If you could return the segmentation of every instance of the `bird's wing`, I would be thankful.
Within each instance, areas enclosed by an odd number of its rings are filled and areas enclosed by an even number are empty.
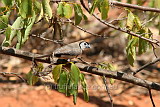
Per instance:
[[[59,55],[57,56],[62,55],[67,55],[76,56],[82,53],[80,47],[79,49],[79,45],[78,47],[76,46],[71,45],[68,45],[64,46],[55,50],[54,53],[55,56]]]

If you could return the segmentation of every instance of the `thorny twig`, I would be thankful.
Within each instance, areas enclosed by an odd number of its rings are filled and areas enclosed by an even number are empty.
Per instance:
[[[30,36],[39,38],[45,41],[53,42],[54,43],[60,44],[64,41],[62,40],[53,40],[46,38],[42,37],[41,35],[37,35],[31,34]],[[45,33],[41,34],[44,35],[44,34]]]
[[[1,75],[6,75],[4,76],[9,75],[13,75],[17,76],[17,77],[25,82],[26,82],[25,79],[22,78],[19,73],[7,72],[0,72]]]
[[[103,77],[102,75],[103,82],[106,88],[107,93],[109,97],[111,105],[111,107],[113,107],[113,100],[109,90],[109,88],[107,84],[105,74]]]

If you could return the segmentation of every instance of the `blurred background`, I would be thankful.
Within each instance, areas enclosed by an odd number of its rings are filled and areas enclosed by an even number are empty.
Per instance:
[[[98,63],[103,62],[112,64],[116,69],[118,71],[129,73],[137,69],[146,63],[153,60],[155,58],[152,49],[148,50],[145,54],[138,56],[135,62],[135,66],[131,67],[128,63],[125,50],[127,42],[127,35],[104,25],[97,20],[86,12],[84,10],[84,14],[87,15],[88,19],[87,21],[82,21],[79,26],[93,33],[105,36],[105,38],[91,35],[81,30],[69,23],[68,23],[66,19],[60,19],[57,15],[57,21],[63,21],[60,23],[61,29],[61,37],[58,31],[55,31],[54,26],[50,25],[44,20],[37,23],[33,26],[29,39],[21,49],[22,50],[28,51],[33,53],[44,54],[52,53],[55,49],[61,46],[61,44],[44,40],[40,38],[33,36],[32,35],[38,35],[44,38],[52,39],[57,40],[63,40],[63,44],[66,44],[77,41],[82,40],[88,41],[91,45],[92,49],[85,51],[82,57],[85,61],[94,62]],[[42,106],[51,107],[67,107],[74,106],[72,101],[72,97],[67,97],[63,94],[57,92],[53,85],[47,83],[49,82],[42,79],[34,86],[30,86],[25,83],[15,76],[11,75],[0,75],[0,106],[7,107],[44,107]],[[109,79],[107,79],[108,85],[110,89],[111,94],[113,98],[114,107],[150,107],[152,106],[147,89],[130,84],[122,81],[116,80],[112,86],[109,82]],[[89,107],[110,107],[110,101],[105,89],[102,78],[98,76],[85,73],[86,81],[87,81],[90,99],[88,103],[83,100],[82,88],[80,88],[76,107],[88,106]],[[10,72],[21,73],[24,79],[26,74],[30,71],[31,67],[31,62],[26,60],[10,56],[0,54],[0,72]],[[121,7],[114,6],[110,6],[107,22],[110,22],[115,25],[123,27],[126,23],[125,21],[127,12]],[[160,72],[159,74],[160,66],[160,62],[149,67],[136,75],[137,77],[151,81],[160,82]],[[158,19],[154,18],[151,22],[147,22],[146,26],[147,24],[151,30],[155,38],[159,40]],[[155,7],[154,0],[121,0],[124,2],[146,6]],[[154,13],[148,12],[144,12],[137,10],[133,10],[134,13],[139,16],[141,20],[148,20],[155,16]],[[152,94],[157,107],[160,106],[160,93],[157,91],[153,91]],[[10,24],[12,25],[17,16],[16,15],[14,10],[10,18]],[[0,43],[1,45],[5,37],[5,34],[0,34]],[[56,3],[51,3],[53,10],[53,15],[56,9],[57,5]],[[12,43],[12,47],[14,48],[17,41],[15,38]],[[95,14],[99,15],[99,11],[95,10]],[[158,48],[156,51],[158,56],[159,51]],[[70,19],[74,21],[74,16]],[[0,6],[3,6],[1,2]],[[46,66],[48,64],[43,64]],[[119,21],[114,20],[118,19]]]

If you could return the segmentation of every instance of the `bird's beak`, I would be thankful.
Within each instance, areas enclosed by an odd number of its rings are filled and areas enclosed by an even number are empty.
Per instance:
[[[91,48],[91,46],[89,44],[87,48]]]

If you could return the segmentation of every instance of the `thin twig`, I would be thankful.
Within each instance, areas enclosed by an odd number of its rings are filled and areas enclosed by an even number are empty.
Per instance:
[[[144,11],[148,11],[160,13],[160,9],[156,8],[152,8],[143,6],[140,6],[132,4],[124,3],[116,1],[110,1],[110,4],[118,6],[131,8],[140,10]]]
[[[1,75],[13,75],[17,76],[17,77],[25,82],[26,82],[25,79],[22,78],[19,73],[7,72],[0,72]]]
[[[158,46],[160,46],[159,43],[160,45],[160,41],[153,39],[146,38],[129,30],[127,29],[128,30],[124,29],[123,29],[119,27],[115,26],[112,24],[110,24],[105,21],[100,19],[97,15],[93,14],[91,15],[94,16],[97,20],[106,25],[114,29],[122,32],[127,33],[134,36],[142,39],[154,44]],[[83,0],[80,0],[81,4],[85,9],[89,14],[89,10],[88,9],[85,5]]]
[[[109,88],[107,84],[105,74],[103,77],[102,75],[103,82],[106,88],[107,93],[109,97],[111,105],[111,107],[113,107],[113,100],[111,94],[109,90]]]
[[[153,99],[151,91],[152,90],[148,88],[148,90],[151,102],[152,102],[152,106],[155,107],[156,107],[156,106]]]
[[[39,38],[45,41],[53,42],[54,43],[60,44],[64,41],[62,40],[53,40],[46,38],[42,37],[41,35],[37,35],[31,34],[30,36]],[[42,33],[42,35],[43,35],[43,34]]]
[[[160,61],[160,58],[157,58],[151,62],[148,63],[144,65],[134,72],[133,71],[133,75],[137,74],[139,72],[149,66],[153,64],[155,64],[155,63]]]
[[[74,22],[69,19],[68,18],[69,21],[72,25],[86,33],[90,34],[94,36],[106,38],[109,38],[104,35],[101,35],[93,33],[79,26],[74,24]]]

